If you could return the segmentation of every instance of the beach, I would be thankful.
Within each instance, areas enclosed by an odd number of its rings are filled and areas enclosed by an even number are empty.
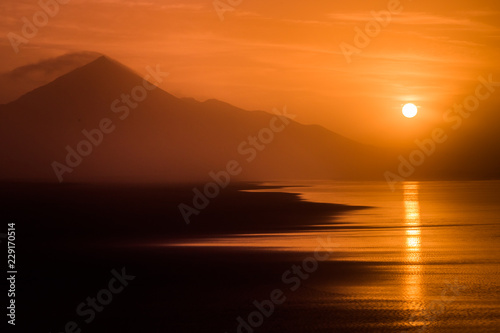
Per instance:
[[[191,200],[193,186],[147,186],[37,185],[7,184],[2,187],[3,217],[15,221],[18,229],[18,319],[22,329],[64,333],[66,327],[78,327],[84,332],[282,332],[497,332],[499,327],[498,230],[498,212],[494,209],[496,185],[472,183],[408,183],[397,192],[381,196],[379,184],[346,183],[275,185],[238,184],[227,188],[187,225],[178,210],[179,203]],[[110,284],[117,271],[130,278],[120,292],[106,293],[101,290],[118,290],[118,283]],[[87,298],[106,300],[107,293],[113,299],[90,315]],[[469,197],[458,194],[462,188],[483,205],[477,204]],[[480,192],[490,199],[481,201]],[[469,220],[472,213],[477,217],[476,221]]]

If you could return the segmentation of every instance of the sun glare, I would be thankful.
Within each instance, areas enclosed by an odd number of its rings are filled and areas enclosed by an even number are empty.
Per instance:
[[[403,115],[408,118],[412,118],[416,116],[418,112],[417,106],[412,103],[408,103],[403,106],[402,111]]]

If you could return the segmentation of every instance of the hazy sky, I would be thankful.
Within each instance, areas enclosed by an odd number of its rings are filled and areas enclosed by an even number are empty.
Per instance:
[[[192,1],[147,0],[141,1],[99,0],[91,1],[73,0],[59,6],[58,12],[44,25],[44,18],[38,1],[3,0],[0,4],[0,28],[2,36],[0,43],[0,72],[69,52],[92,51],[103,53],[142,73],[146,66],[160,64],[170,75],[162,88],[180,97],[193,97],[200,100],[216,98],[246,109],[269,110],[286,105],[299,122],[320,124],[336,132],[363,142],[386,143],[426,136],[433,126],[442,122],[442,114],[452,105],[474,91],[478,76],[491,74],[500,82],[500,3],[496,0],[456,1],[415,0],[343,1],[320,0],[316,1],[222,0],[217,2],[220,8],[232,9],[218,14],[212,0]],[[33,23],[33,15],[41,27],[21,44],[17,54],[7,36],[11,32],[23,37],[23,17]],[[410,120],[401,116],[401,104],[411,101],[420,107],[418,116]],[[394,9],[390,18],[376,24],[371,12],[387,11],[389,7]],[[368,40],[355,40],[356,28],[365,31],[367,23],[370,28]],[[348,44],[357,48],[357,53],[350,55],[350,64],[340,49]]]

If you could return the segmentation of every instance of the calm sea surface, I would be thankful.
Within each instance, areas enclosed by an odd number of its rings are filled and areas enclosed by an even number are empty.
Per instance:
[[[287,251],[304,252],[304,256],[310,255],[318,245],[318,238],[330,237],[334,243],[332,261],[367,264],[376,274],[377,278],[355,282],[345,282],[319,283],[313,287],[327,299],[330,294],[337,304],[344,302],[346,307],[356,307],[369,311],[376,311],[381,317],[379,322],[353,324],[353,332],[367,324],[374,330],[386,331],[431,332],[500,332],[500,182],[403,182],[394,192],[383,182],[319,182],[297,182],[293,184],[271,183],[264,185],[281,185],[286,187],[267,191],[298,193],[303,200],[317,202],[364,206],[371,208],[347,212],[332,218],[327,229],[319,227],[316,231],[265,235],[238,235],[201,240],[192,240],[174,245],[196,247],[221,247],[271,251]],[[382,318],[386,314],[389,319]]]

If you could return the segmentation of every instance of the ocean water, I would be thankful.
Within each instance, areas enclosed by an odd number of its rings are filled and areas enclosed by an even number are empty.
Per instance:
[[[333,269],[320,273],[321,277],[306,285],[312,296],[302,296],[286,305],[289,318],[293,317],[292,309],[302,306],[309,312],[314,309],[315,313],[327,313],[339,308],[352,312],[343,319],[338,317],[322,319],[314,329],[327,331],[392,332],[500,332],[500,181],[464,182],[404,182],[393,192],[384,182],[318,182],[268,183],[263,185],[279,185],[283,188],[258,190],[297,193],[302,200],[369,207],[332,216],[328,223],[307,231],[273,234],[234,235],[207,239],[184,240],[170,246],[193,247],[214,247],[231,249],[302,253],[305,257],[317,248],[319,239],[332,239],[331,258],[320,266],[335,262],[366,267],[371,274]],[[291,326],[287,326],[290,331],[301,331]]]

